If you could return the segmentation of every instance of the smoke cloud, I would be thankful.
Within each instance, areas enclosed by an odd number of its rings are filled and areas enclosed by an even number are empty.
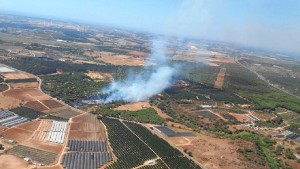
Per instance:
[[[109,86],[100,92],[102,94],[107,94],[109,97],[99,102],[104,103],[109,103],[113,101],[118,101],[133,102],[142,101],[146,100],[155,95],[161,92],[171,85],[175,76],[177,72],[175,68],[168,65],[168,57],[164,54],[165,44],[160,40],[152,40],[152,51],[151,56],[147,58],[147,62],[154,63],[154,66],[145,66],[142,71],[137,74],[129,74],[127,78],[123,81],[116,81],[112,82]]]

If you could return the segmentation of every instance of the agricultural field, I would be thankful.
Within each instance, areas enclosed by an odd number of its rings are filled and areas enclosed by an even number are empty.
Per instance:
[[[73,109],[67,108],[69,109],[64,109],[52,114],[54,116],[62,118],[67,120],[76,116],[81,115],[79,114],[82,114],[77,111],[71,110]]]
[[[15,147],[14,147],[8,151],[8,154],[11,154],[21,158],[28,157],[32,158],[32,160],[42,164],[51,164],[55,161],[56,155],[56,154],[50,152],[44,151],[38,149],[32,148],[25,146],[19,145]]]
[[[98,120],[96,116],[88,113],[86,113],[81,115],[80,115],[73,118],[72,119],[70,123],[70,128],[68,136],[68,140],[76,139],[81,140],[106,140],[106,136],[104,127],[102,123]]]
[[[35,119],[41,116],[45,115],[45,114],[39,111],[34,110],[26,107],[20,106],[22,107],[13,108],[15,109],[11,109],[9,110],[19,115],[20,116],[25,117],[29,119]]]
[[[113,151],[112,151],[117,158],[116,162],[115,162],[111,165],[108,168],[114,169],[112,168],[128,169],[136,167],[142,165],[145,161],[157,158],[157,156],[136,136],[127,129],[125,125],[122,124],[119,120],[115,120],[107,118],[100,119],[105,125],[107,129],[108,133],[108,138]]]
[[[107,153],[106,143],[103,141],[98,141],[84,140],[86,141],[78,140],[69,140],[67,144],[68,150],[68,152],[64,154],[62,158],[61,163],[64,168],[71,168],[78,167],[78,166],[83,169],[96,169],[112,161],[112,154],[108,152]]]
[[[170,168],[180,168],[184,167],[189,166],[189,168],[201,168],[182,155],[182,153],[178,150],[169,145],[166,141],[154,135],[149,131],[145,128],[140,125],[129,122],[124,122],[125,124],[118,120],[114,119],[106,118],[102,118],[102,120],[106,126],[108,131],[108,136],[112,146],[113,152],[118,158],[116,162],[112,164],[109,168],[133,168],[131,167],[142,165],[144,161],[155,159],[158,157],[162,159]],[[125,150],[123,145],[128,145],[125,147],[130,147],[135,153],[133,154]],[[176,163],[178,159],[182,163]]]
[[[152,149],[165,163],[170,168],[176,168],[178,169],[187,167],[188,168],[197,168],[201,168],[195,163],[191,160],[184,156],[180,151],[173,147],[166,141],[153,134],[146,128],[138,124],[133,123],[129,122],[124,122],[127,127],[128,127]]]

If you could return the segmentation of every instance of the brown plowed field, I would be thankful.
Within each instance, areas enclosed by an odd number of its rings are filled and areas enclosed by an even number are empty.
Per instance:
[[[81,130],[86,131],[97,132],[101,130],[102,126],[97,123],[97,125],[96,125],[92,123],[71,123],[74,125],[71,125],[70,130],[76,130],[83,131]]]
[[[9,109],[17,107],[20,105],[21,101],[22,100],[11,97],[4,96],[1,92],[0,94],[0,108],[4,108],[8,109],[7,108]]]
[[[17,126],[17,128],[18,128],[34,132],[36,130],[37,130],[41,122],[41,120],[33,120],[35,121],[30,121]]]
[[[71,109],[65,109],[63,110],[62,110],[54,114],[52,114],[52,115],[66,119],[69,119],[76,116],[80,115],[80,113]]]
[[[5,96],[9,96],[20,100],[28,101],[45,100],[50,98],[49,96],[43,93],[37,89],[21,88],[19,89],[12,89],[5,92],[3,92],[4,97]]]
[[[39,111],[43,111],[50,110],[38,101],[31,101],[27,103],[26,102],[25,107],[26,107]]]
[[[214,88],[218,89],[222,89],[223,87],[225,74],[226,72],[226,68],[222,67],[224,68],[221,68],[217,76],[217,78],[214,85]]]
[[[88,140],[104,140],[105,137],[104,137],[102,132],[94,132],[82,131],[74,130],[70,130],[68,138],[69,140],[72,139]]]
[[[41,102],[45,104],[45,105],[51,109],[60,108],[58,107],[63,107],[64,105],[59,102],[55,100],[42,100]]]
[[[72,120],[70,124],[70,130],[68,139],[80,139],[89,140],[87,139],[97,140],[101,139],[102,140],[106,140],[106,135],[104,127],[102,123],[98,120],[96,116],[88,113],[85,113],[85,114],[72,118]]]
[[[8,129],[1,134],[5,139],[13,140],[19,142],[23,142],[30,138],[33,134],[33,132],[30,132],[30,131],[18,128],[11,128],[9,129]]]
[[[61,153],[64,146],[62,145],[64,144],[57,144],[49,142],[42,142],[35,140],[30,139],[30,140],[27,141],[22,143],[22,145],[23,145],[34,148],[46,151],[52,152],[56,154],[60,154]]]

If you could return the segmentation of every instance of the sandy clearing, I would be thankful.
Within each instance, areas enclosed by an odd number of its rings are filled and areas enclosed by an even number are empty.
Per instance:
[[[115,65],[120,65],[137,66],[141,66],[145,65],[145,60],[142,58],[134,57],[127,55],[115,55],[107,57],[103,57],[97,58],[97,59],[102,61],[108,63]]]
[[[224,67],[222,67],[219,72],[217,76],[217,78],[214,85],[214,88],[221,89],[223,88],[225,74],[226,72],[226,68]]]
[[[150,102],[144,101],[146,102],[139,102],[131,103],[123,105],[120,106],[114,109],[115,110],[124,110],[135,111],[143,109],[143,107],[151,107],[149,103]]]
[[[143,107],[145,108],[152,107],[157,113],[160,117],[165,119],[168,118],[172,118],[169,116],[160,109],[157,107],[153,105],[149,105],[151,104],[147,101],[143,101],[145,102],[139,102],[131,103],[123,105],[120,106],[114,109],[115,110],[122,110],[137,111],[143,109]]]
[[[27,166],[29,166],[27,162],[20,158],[16,157],[12,155],[1,155],[0,158],[0,168],[3,169],[25,169],[29,167]]]
[[[240,122],[250,122],[251,120],[244,114],[230,113],[229,114],[233,116]]]
[[[28,73],[20,72],[13,72],[9,73],[6,73],[2,74],[3,77],[7,79],[22,79],[35,78],[34,76]]]
[[[248,146],[252,144],[242,140],[220,139],[212,136],[207,133],[200,133],[196,139],[191,140],[191,145],[185,146],[180,146],[181,148],[185,148],[193,154],[194,159],[203,164],[208,169],[230,169],[237,168],[241,169],[252,168],[257,164],[252,164],[241,160],[239,155],[237,151],[238,147],[246,145]]]
[[[113,76],[112,75],[108,73],[104,73],[95,71],[90,71],[87,73],[84,74],[90,77],[90,78],[96,81],[111,81],[113,80]]]
[[[40,85],[39,84],[38,82],[27,82],[25,83],[9,83],[10,87],[14,89],[15,88],[36,88]]]

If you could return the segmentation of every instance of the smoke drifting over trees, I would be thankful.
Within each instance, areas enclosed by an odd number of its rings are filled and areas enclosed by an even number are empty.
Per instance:
[[[174,77],[177,72],[175,68],[168,65],[168,57],[164,53],[165,46],[161,40],[152,40],[152,52],[151,56],[147,58],[147,62],[150,62],[156,64],[153,66],[145,66],[140,73],[136,74],[129,74],[127,78],[123,81],[116,81],[112,82],[109,86],[100,92],[100,93],[109,95],[108,97],[100,102],[104,103],[108,103],[114,101],[119,101],[134,102],[146,100],[155,95],[161,92],[171,85]]]

